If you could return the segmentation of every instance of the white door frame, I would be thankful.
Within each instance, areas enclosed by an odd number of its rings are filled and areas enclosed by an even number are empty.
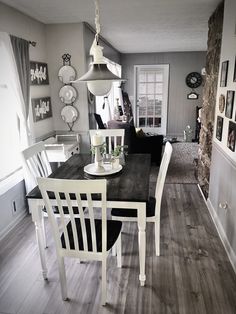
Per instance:
[[[134,119],[136,127],[138,125],[137,116],[137,92],[138,94],[137,87],[137,78],[138,70],[146,68],[146,69],[161,68],[164,70],[164,88],[163,93],[162,114],[162,120],[161,133],[166,136],[167,128],[167,123],[168,105],[169,77],[169,64],[156,64],[152,65],[134,65]]]

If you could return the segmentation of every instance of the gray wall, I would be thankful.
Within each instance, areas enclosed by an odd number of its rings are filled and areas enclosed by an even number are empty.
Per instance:
[[[212,215],[233,266],[236,272],[236,195],[235,191],[236,183],[236,152],[231,151],[227,146],[228,128],[230,119],[235,123],[236,105],[236,99],[234,102],[233,114],[232,119],[225,117],[225,113],[220,113],[219,108],[219,98],[220,94],[226,95],[227,90],[236,90],[236,82],[233,82],[233,74],[235,66],[236,37],[235,34],[236,8],[236,4],[235,0],[226,0],[225,3],[223,29],[220,64],[220,66],[224,60],[229,60],[228,78],[227,87],[220,87],[220,74],[218,80],[217,101],[216,106],[214,135],[213,142],[212,159],[210,175],[210,180],[208,204]],[[216,124],[218,115],[223,117],[224,121],[223,126],[222,140],[220,141],[215,137],[216,131]],[[227,209],[221,208],[221,206],[227,203]]]
[[[183,136],[183,131],[188,124],[195,130],[195,112],[196,106],[202,106],[202,87],[197,88],[196,90],[200,95],[198,100],[187,100],[187,95],[191,90],[185,85],[185,79],[188,73],[196,71],[201,73],[201,69],[205,66],[205,60],[206,52],[177,52],[170,53],[156,53],[134,54],[121,54],[122,77],[128,79],[124,87],[128,94],[133,105],[134,89],[134,65],[143,65],[170,64],[169,83],[168,119],[167,122],[167,135],[174,136]]]

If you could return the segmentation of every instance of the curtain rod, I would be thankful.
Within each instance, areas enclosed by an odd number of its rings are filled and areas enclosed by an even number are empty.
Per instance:
[[[33,46],[34,47],[35,47],[37,43],[34,41],[29,41],[29,44]]]

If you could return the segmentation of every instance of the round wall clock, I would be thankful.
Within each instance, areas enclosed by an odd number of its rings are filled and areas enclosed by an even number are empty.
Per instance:
[[[200,73],[196,72],[192,72],[188,74],[186,78],[186,82],[187,86],[191,88],[195,88],[199,87],[202,83],[202,77]]]

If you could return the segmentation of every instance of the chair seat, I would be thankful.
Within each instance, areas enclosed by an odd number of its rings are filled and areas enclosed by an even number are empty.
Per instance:
[[[121,231],[122,225],[122,223],[118,221],[107,220],[107,251],[110,250],[115,243],[118,238]],[[98,252],[102,252],[102,221],[99,219],[95,219],[94,222],[95,222],[95,226],[97,245],[97,250]],[[85,222],[86,230],[88,247],[88,251],[92,251],[92,239],[91,234],[90,219],[85,218]],[[83,240],[80,220],[79,218],[75,218],[77,233],[78,237],[79,247],[80,250],[84,250]],[[70,246],[70,249],[73,250],[75,249],[74,241],[71,222],[70,221],[67,225],[68,234]],[[65,242],[64,233],[61,235],[61,239],[62,247],[66,248]]]
[[[133,209],[123,208],[114,208],[111,210],[111,214],[112,216],[121,217],[137,217],[137,210]],[[156,200],[154,197],[150,197],[146,207],[146,217],[150,217],[155,216],[155,210]]]

